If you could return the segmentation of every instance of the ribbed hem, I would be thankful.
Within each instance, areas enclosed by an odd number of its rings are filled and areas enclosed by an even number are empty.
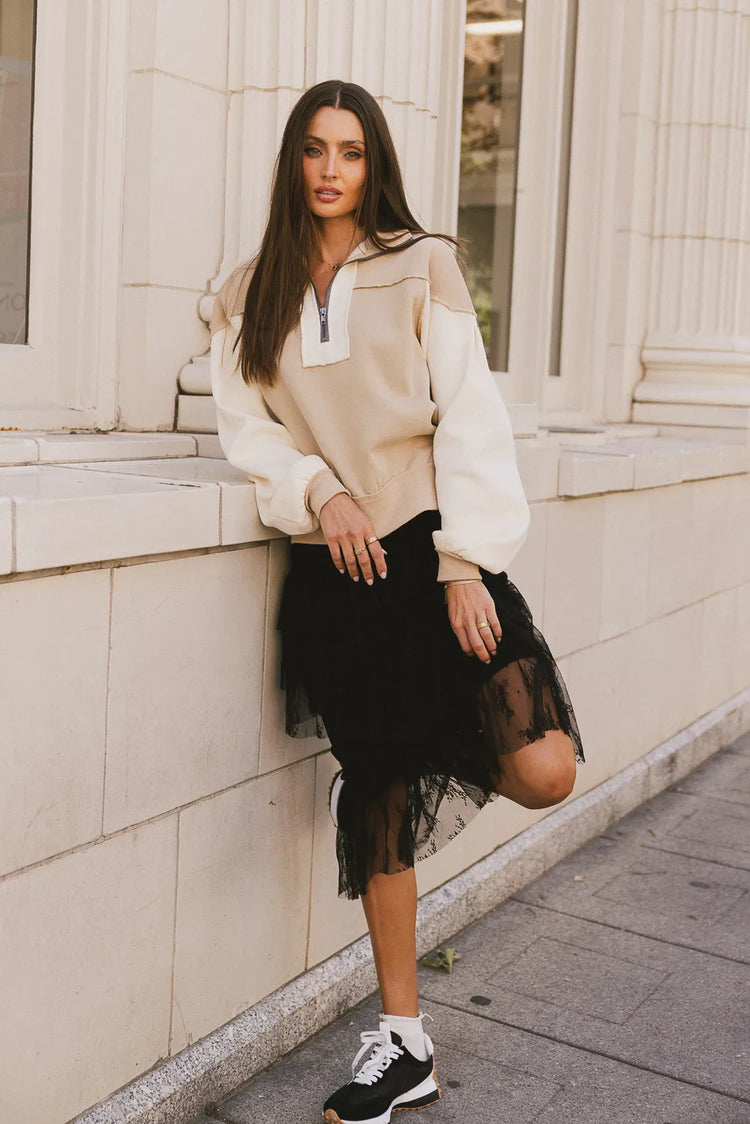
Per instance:
[[[371,520],[377,534],[382,537],[399,527],[421,512],[438,508],[435,486],[435,473],[431,447],[425,447],[413,460],[405,471],[394,476],[376,493],[361,495],[351,493],[355,501]],[[315,544],[325,543],[325,538],[320,527],[313,532],[292,536],[292,542]],[[317,500],[317,481],[336,480],[335,474],[322,472],[314,476],[308,488],[308,495]],[[333,491],[326,498],[331,498]]]
[[[438,551],[439,564],[438,573],[438,581],[462,580],[476,578],[481,578],[480,568],[474,563],[465,560],[453,555]]]
[[[352,495],[331,469],[326,468],[314,475],[308,485],[305,500],[306,507],[317,517],[325,503],[336,495],[342,493]]]
[[[423,511],[439,509],[435,485],[435,472],[431,446],[420,452],[405,471],[395,476],[378,492],[368,495],[353,495],[354,500],[370,518],[377,534],[383,537]],[[306,504],[317,516],[324,503],[334,495],[347,490],[331,470],[322,470],[312,478],[307,489]],[[479,566],[455,555],[437,551],[439,560],[438,581],[481,577]],[[319,527],[312,532],[291,537],[292,543],[323,544],[327,541]]]

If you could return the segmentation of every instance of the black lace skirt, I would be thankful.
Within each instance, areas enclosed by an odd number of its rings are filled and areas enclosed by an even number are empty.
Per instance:
[[[387,553],[388,576],[369,585],[337,572],[326,545],[292,544],[278,622],[282,641],[281,683],[286,693],[286,728],[289,735],[328,737],[345,779],[338,810],[337,853],[339,868],[339,895],[357,899],[374,873],[403,871],[451,840],[487,802],[495,798],[500,777],[499,757],[541,738],[547,730],[561,729],[571,737],[578,763],[585,760],[575,716],[562,676],[523,596],[504,573],[481,573],[494,601],[503,633],[496,654],[488,665],[464,654],[448,620],[431,532],[441,525],[438,511],[425,511],[380,540]]]

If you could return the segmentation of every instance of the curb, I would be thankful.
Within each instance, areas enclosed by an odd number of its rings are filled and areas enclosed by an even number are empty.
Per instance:
[[[210,1115],[214,1104],[368,996],[378,987],[367,935],[279,989],[247,1011],[155,1067],[96,1106],[76,1117],[68,1124],[183,1124],[203,1109]],[[547,815],[453,879],[422,897],[418,904],[417,943],[419,956],[481,917],[625,815],[684,776],[750,729],[750,686],[663,743],[613,777]]]

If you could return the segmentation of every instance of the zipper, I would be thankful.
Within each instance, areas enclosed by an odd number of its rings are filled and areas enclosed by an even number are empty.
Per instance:
[[[377,250],[375,253],[357,258],[348,258],[334,273],[327,287],[324,297],[324,301],[321,305],[315,285],[311,281],[319,314],[320,328],[320,343],[329,342],[329,330],[328,317],[331,288],[334,280],[344,267],[354,261],[364,261],[380,256],[388,251]],[[422,235],[403,244],[400,248],[405,248],[425,237],[430,237],[430,234]]]
[[[313,289],[319,314],[320,326],[320,342],[329,342],[328,313],[331,288],[335,278],[340,271],[349,262],[344,262],[333,275],[330,280],[325,293],[323,306],[321,304],[314,283]]]

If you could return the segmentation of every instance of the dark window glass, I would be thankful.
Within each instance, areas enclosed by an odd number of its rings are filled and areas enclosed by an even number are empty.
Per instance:
[[[523,42],[524,8],[523,0],[468,0],[465,54],[458,223],[458,233],[469,239],[469,283],[492,370],[507,370],[520,101]]]

